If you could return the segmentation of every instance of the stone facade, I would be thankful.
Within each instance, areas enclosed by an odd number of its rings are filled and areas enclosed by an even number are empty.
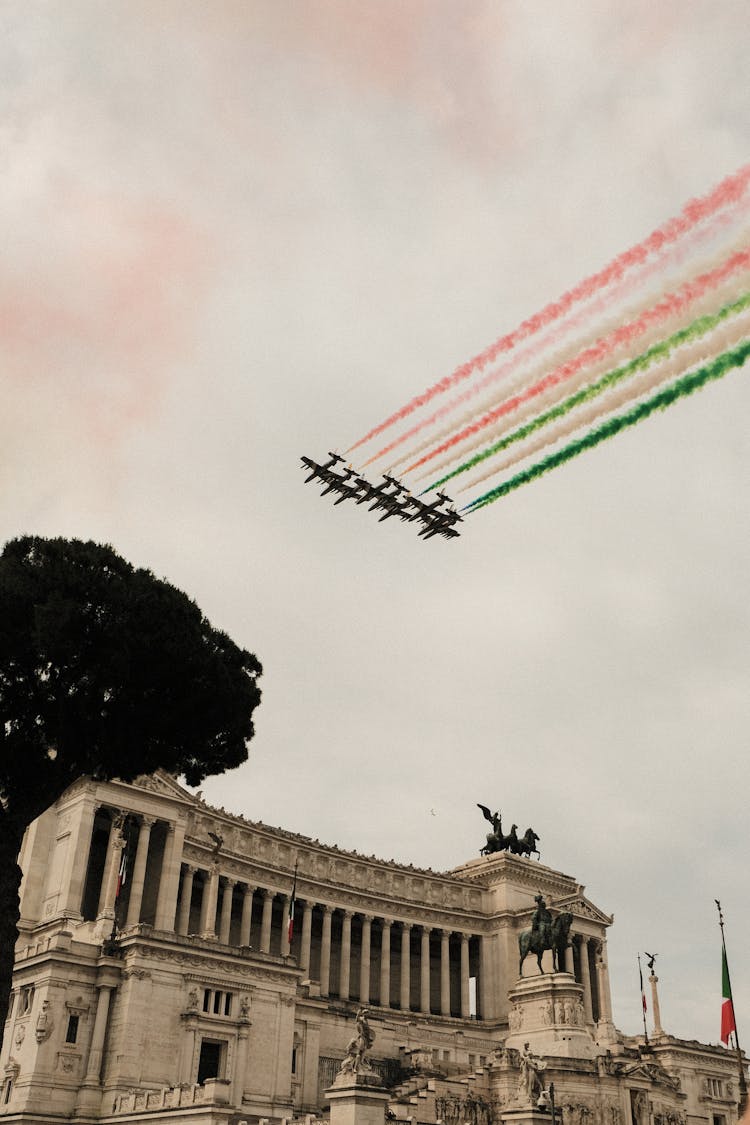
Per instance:
[[[352,1032],[357,1007],[367,1005],[377,1038],[370,1061],[388,1091],[391,1117],[450,1125],[488,1125],[517,1116],[523,1045],[545,1060],[566,1125],[728,1125],[736,1121],[736,1063],[729,1052],[659,1035],[649,1046],[618,1034],[613,1023],[605,937],[612,919],[587,900],[581,883],[536,861],[502,854],[475,859],[445,874],[353,854],[211,808],[162,773],[130,785],[81,780],[29,828],[22,850],[22,911],[12,1001],[0,1064],[0,1117],[18,1122],[93,1121],[168,1122],[187,1117],[197,1125],[286,1119],[321,1113]],[[540,891],[555,914],[570,911],[573,920],[564,968],[540,976],[534,957],[527,958],[519,977],[518,936],[529,924]],[[295,918],[289,945],[289,917],[295,863],[298,867]]]

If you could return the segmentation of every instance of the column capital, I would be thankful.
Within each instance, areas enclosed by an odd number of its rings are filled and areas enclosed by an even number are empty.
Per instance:
[[[139,818],[141,826],[151,828],[156,823],[158,818],[151,815],[141,814]]]
[[[341,910],[342,917],[351,919],[355,912],[350,909],[344,908],[340,908]]]
[[[268,888],[263,887],[258,889],[264,900],[266,899],[275,897],[275,892]]]
[[[410,931],[413,927],[414,923],[407,921],[402,921],[400,924],[403,931]]]
[[[393,924],[393,920],[385,917],[380,919],[383,929],[387,928],[391,928]]]
[[[335,908],[329,905],[325,904],[321,904],[322,909],[324,916],[331,916]]]
[[[198,869],[195,864],[185,863],[183,866],[186,872],[189,874],[195,875]]]
[[[371,924],[374,920],[374,916],[372,915],[359,912],[363,923]]]
[[[228,876],[224,876],[225,882],[226,887],[234,888],[237,883],[237,878],[232,878]]]
[[[430,936],[433,931],[433,927],[428,925],[421,925],[422,934],[425,936]]]

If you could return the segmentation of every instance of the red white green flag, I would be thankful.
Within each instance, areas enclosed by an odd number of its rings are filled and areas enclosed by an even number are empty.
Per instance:
[[[722,947],[722,996],[721,1019],[721,1041],[728,1046],[730,1033],[736,1033],[736,1027],[726,955],[726,951]]]

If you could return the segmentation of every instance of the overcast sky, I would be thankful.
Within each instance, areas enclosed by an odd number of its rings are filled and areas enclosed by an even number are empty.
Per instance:
[[[543,862],[580,879],[593,901],[616,918],[609,939],[616,1024],[630,1033],[641,1027],[636,952],[657,951],[663,1027],[688,1039],[719,1040],[720,944],[714,898],[723,903],[740,1035],[750,1012],[747,879],[748,698],[750,385],[743,370],[475,515],[459,540],[421,542],[407,525],[378,524],[362,508],[334,507],[303,482],[298,457],[343,449],[401,405],[607,261],[748,160],[750,28],[746,0],[517,0],[259,0],[201,3],[6,0],[0,7],[0,203],[4,241],[0,264],[2,410],[0,416],[1,541],[26,532],[101,540],[189,592],[212,621],[263,661],[263,698],[248,764],[202,787],[209,802],[350,849],[444,870],[475,856],[486,835],[477,800],[539,834]]]

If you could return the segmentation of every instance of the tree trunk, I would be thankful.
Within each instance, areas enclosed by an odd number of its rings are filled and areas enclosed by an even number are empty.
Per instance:
[[[24,828],[16,823],[6,810],[0,810],[0,1049],[2,1049],[3,1033],[8,1012],[8,1004],[11,987],[20,912],[19,890],[23,874],[17,860],[23,837]]]

